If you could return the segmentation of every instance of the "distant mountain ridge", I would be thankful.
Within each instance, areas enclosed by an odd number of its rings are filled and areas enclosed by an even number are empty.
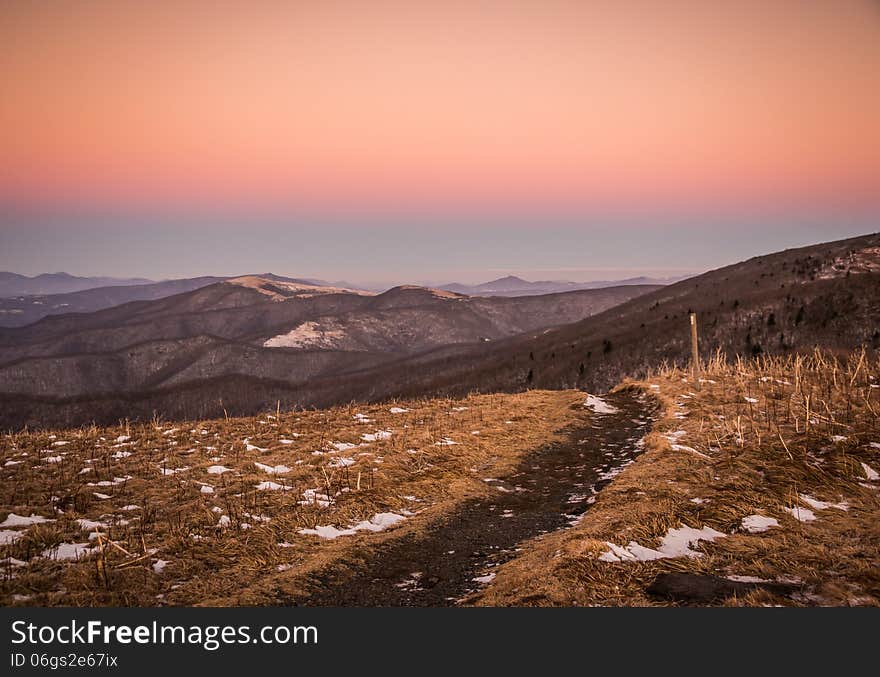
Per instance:
[[[687,278],[687,276],[660,279],[642,276],[622,280],[608,281],[575,282],[564,280],[529,281],[513,275],[475,285],[469,285],[458,283],[452,283],[441,286],[439,289],[472,296],[519,296],[536,295],[622,286],[645,285],[662,285],[671,284]]]
[[[153,283],[153,280],[142,278],[84,277],[75,276],[65,272],[45,273],[31,277],[6,271],[0,271],[0,297],[5,297],[27,295],[42,295],[70,293],[94,288],[114,286],[140,285]]]
[[[70,313],[89,313],[136,301],[151,301],[187,292],[228,280],[245,280],[250,279],[263,280],[263,287],[276,283],[282,287],[276,293],[287,294],[291,285],[302,287],[299,292],[304,294],[305,288],[336,289],[318,281],[285,277],[271,273],[235,277],[208,276],[168,280],[143,284],[101,286],[68,293],[50,294],[17,295],[10,298],[0,298],[0,327],[22,327],[36,322],[45,317]],[[96,280],[110,278],[86,278]]]
[[[512,298],[469,297],[447,291],[413,286],[398,286],[380,294],[252,275],[233,278],[160,299],[135,301],[88,313],[55,314],[24,327],[0,329],[0,427],[81,422],[108,418],[151,416],[155,411],[168,418],[186,411],[196,416],[226,406],[228,412],[263,403],[263,396],[242,383],[232,394],[204,384],[208,381],[283,382],[288,387],[306,386],[312,379],[360,372],[449,345],[486,345],[524,332],[541,330],[583,319],[658,288],[654,286],[631,286]],[[136,408],[125,402],[149,393],[197,387],[205,400],[192,409],[190,397],[164,399]],[[346,400],[344,385],[337,395]]]

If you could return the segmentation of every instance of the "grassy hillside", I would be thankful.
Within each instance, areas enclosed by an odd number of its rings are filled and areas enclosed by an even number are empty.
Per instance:
[[[567,426],[590,418],[579,392],[532,392],[515,396],[487,395],[458,400],[421,400],[376,407],[339,407],[324,411],[263,414],[257,417],[60,430],[2,436],[0,445],[0,539],[3,562],[0,598],[4,604],[69,605],[251,604],[280,603],[293,581],[357,546],[425,528],[467,498],[496,492],[483,478],[505,475],[529,452],[558,438]],[[353,535],[328,540],[303,529],[343,530],[362,524]]]
[[[880,363],[858,353],[842,363],[824,353],[806,357],[763,359],[733,364],[713,362],[699,391],[686,372],[670,368],[625,385],[651,391],[665,403],[665,415],[647,441],[647,452],[605,489],[577,527],[529,542],[522,556],[500,567],[491,586],[469,601],[485,605],[600,605],[723,604],[737,606],[880,605]],[[682,529],[718,531],[715,540],[692,541],[686,556],[656,558],[670,543],[670,535]],[[673,595],[648,592],[660,574],[692,574]]]

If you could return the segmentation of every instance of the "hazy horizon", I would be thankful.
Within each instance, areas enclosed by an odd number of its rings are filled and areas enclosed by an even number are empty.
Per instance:
[[[478,282],[510,272],[527,277],[589,279],[705,270],[771,251],[875,231],[880,227],[880,86],[880,7],[871,0],[672,2],[543,0],[408,2],[402,0],[221,3],[183,0],[172,5],[121,0],[80,3],[36,3],[11,0],[0,5],[4,91],[0,105],[0,268],[160,278],[256,271],[375,284],[403,281]]]

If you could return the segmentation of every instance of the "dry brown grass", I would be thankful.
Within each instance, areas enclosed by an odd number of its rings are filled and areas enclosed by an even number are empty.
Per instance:
[[[773,596],[763,591],[725,601],[729,605],[877,605],[880,598],[880,482],[869,482],[863,463],[880,472],[880,364],[859,353],[843,360],[818,352],[808,356],[727,363],[717,358],[707,365],[699,391],[686,371],[666,367],[643,381],[623,384],[653,392],[665,405],[665,415],[646,441],[647,452],[605,489],[578,527],[529,541],[520,557],[500,567],[493,583],[471,601],[483,605],[649,605],[666,603],[648,596],[644,590],[659,572],[686,571],[802,582],[803,590],[793,598]],[[625,547],[631,540],[654,549],[669,528],[683,525],[699,528],[707,525],[729,536],[693,546],[705,556],[633,562],[606,562],[598,559],[611,542]],[[847,502],[849,510],[812,508],[816,521],[799,522],[784,508],[811,507],[799,497],[804,494],[829,503]],[[762,533],[747,533],[741,519],[754,513],[778,519],[779,526]],[[675,450],[667,435],[682,430]]]
[[[0,523],[11,513],[42,516],[55,521],[14,530],[22,536],[0,550],[3,564],[0,597],[5,605],[231,605],[294,602],[295,579],[352,548],[422,528],[464,499],[489,492],[481,478],[489,469],[501,477],[526,453],[554,439],[558,431],[585,416],[581,393],[533,391],[516,395],[478,395],[459,400],[438,399],[289,413],[273,412],[255,417],[168,424],[160,423],[14,434],[0,437]],[[395,529],[325,540],[298,531],[320,525],[344,528],[383,511],[409,515]],[[59,543],[87,543],[90,531],[102,534],[81,560],[57,561],[40,554]],[[332,443],[363,444],[362,435],[388,430],[392,436],[339,452]],[[289,472],[271,476],[253,464],[289,466]],[[284,485],[280,490],[257,490],[256,485],[269,480]],[[332,458],[353,459],[351,466],[331,468]],[[81,528],[80,519],[101,521],[102,528]],[[208,474],[208,466],[230,467],[230,473]],[[167,562],[160,574],[153,569],[159,560]],[[406,413],[390,413],[390,407],[406,408]],[[457,442],[453,445],[437,444],[446,437]],[[371,422],[357,421],[355,414],[365,415]],[[307,500],[307,489],[321,495]],[[212,487],[214,493],[202,493],[204,484]]]

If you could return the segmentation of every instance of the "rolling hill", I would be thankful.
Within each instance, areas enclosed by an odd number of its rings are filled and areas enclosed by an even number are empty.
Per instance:
[[[0,391],[3,404],[2,426],[74,424],[94,420],[150,417],[154,411],[172,417],[198,411],[247,411],[265,404],[264,386],[282,388],[287,393],[298,391],[315,379],[363,372],[449,345],[483,345],[521,333],[579,320],[655,289],[645,285],[516,298],[472,298],[448,292],[417,287],[398,287],[381,294],[288,281],[272,276],[244,276],[154,301],[137,301],[92,313],[51,316],[26,327],[0,330]],[[349,399],[344,384],[335,395],[341,402]],[[201,400],[193,410],[192,392]]]
[[[149,284],[153,281],[143,278],[130,278],[124,279],[108,277],[79,277],[64,272],[52,273],[45,273],[30,277],[10,272],[2,271],[0,275],[0,298],[27,295],[46,295],[63,294],[101,287]]]
[[[646,277],[638,277],[615,281],[605,281],[575,282],[563,280],[539,281],[528,281],[516,276],[511,275],[484,283],[475,285],[452,283],[441,286],[440,289],[473,296],[515,296],[538,295],[588,289],[596,289],[616,286],[639,285],[663,285],[678,281],[683,278],[658,279]]]

